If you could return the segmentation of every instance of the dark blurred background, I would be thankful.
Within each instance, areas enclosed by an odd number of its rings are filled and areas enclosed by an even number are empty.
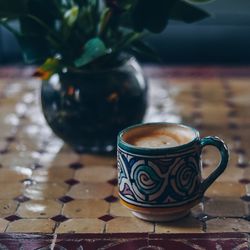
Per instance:
[[[192,24],[186,24],[174,22],[170,22],[166,30],[160,35],[154,35],[148,38],[148,43],[158,51],[166,64],[250,64],[250,0],[218,0],[207,4],[200,4],[201,7],[211,13],[211,17],[205,20]],[[7,31],[0,27],[0,63],[16,63],[22,61],[19,47],[12,35]]]

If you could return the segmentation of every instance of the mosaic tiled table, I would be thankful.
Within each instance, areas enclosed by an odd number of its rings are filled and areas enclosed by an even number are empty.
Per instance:
[[[159,121],[182,122],[198,128],[202,136],[217,135],[224,139],[231,151],[231,157],[228,168],[223,174],[208,190],[203,202],[194,208],[189,216],[178,221],[169,223],[150,223],[135,218],[124,208],[120,205],[117,197],[116,162],[115,158],[95,155],[77,154],[73,152],[59,139],[54,136],[45,122],[40,110],[39,99],[40,80],[29,77],[33,73],[33,68],[22,68],[6,67],[0,69],[0,249],[184,249],[249,249],[250,227],[250,77],[250,67],[240,68],[208,67],[167,67],[145,66],[145,72],[150,82],[150,105],[145,121]],[[208,148],[204,153],[203,176],[207,176],[219,160],[218,152]]]

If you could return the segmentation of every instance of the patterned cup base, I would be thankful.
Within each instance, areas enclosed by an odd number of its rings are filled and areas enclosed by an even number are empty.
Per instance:
[[[155,214],[151,214],[138,212],[132,211],[132,214],[136,217],[140,218],[140,219],[152,222],[168,222],[177,220],[182,218],[186,216],[190,213],[190,210],[186,210],[188,211],[182,211],[177,213],[169,214],[159,214],[161,215]]]

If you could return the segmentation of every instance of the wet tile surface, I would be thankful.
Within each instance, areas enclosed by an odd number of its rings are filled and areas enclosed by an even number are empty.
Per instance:
[[[59,139],[55,137],[43,118],[39,105],[39,96],[40,80],[30,78],[31,68],[16,69],[11,67],[0,69],[0,233],[0,244],[15,250],[13,238],[6,233],[32,233],[51,234],[44,237],[42,235],[32,238],[30,234],[19,236],[20,242],[24,249],[32,245],[33,249],[51,246],[54,236],[54,244],[69,249],[72,241],[76,249],[81,246],[97,249],[112,243],[119,249],[134,249],[151,246],[163,247],[167,244],[172,249],[193,249],[194,244],[202,249],[232,249],[236,246],[240,249],[248,249],[249,237],[246,233],[250,232],[250,106],[250,68],[225,68],[221,67],[179,68],[156,67],[146,66],[145,72],[149,79],[150,87],[150,104],[145,121],[156,121],[182,122],[198,128],[202,136],[217,135],[224,139],[229,147],[231,154],[228,168],[218,180],[206,192],[206,199],[193,209],[189,216],[179,221],[168,223],[149,223],[135,219],[127,209],[121,206],[117,198],[116,161],[114,157],[91,155],[79,155],[73,152]],[[207,178],[221,159],[213,148],[206,148],[203,153],[203,176]],[[102,238],[102,234],[119,233],[123,234],[115,237],[110,236]],[[88,240],[89,233],[96,233],[95,240]],[[81,233],[80,237],[73,234],[61,236],[65,233]],[[217,232],[227,232],[230,234],[209,234]],[[29,237],[34,240],[28,245]]]

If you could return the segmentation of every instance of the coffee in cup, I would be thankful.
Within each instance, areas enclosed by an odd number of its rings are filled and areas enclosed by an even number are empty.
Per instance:
[[[197,130],[184,125],[171,123],[151,123],[136,125],[128,128],[120,132],[118,136],[117,160],[118,162],[118,184],[120,201],[126,207],[131,210],[134,215],[142,219],[150,221],[171,221],[182,217],[188,214],[191,208],[200,202],[206,190],[226,168],[228,160],[228,150],[223,141],[216,137],[209,136],[201,139]],[[203,180],[201,176],[201,150],[207,145],[215,146],[220,152],[221,156],[221,161],[219,165],[209,177]]]

